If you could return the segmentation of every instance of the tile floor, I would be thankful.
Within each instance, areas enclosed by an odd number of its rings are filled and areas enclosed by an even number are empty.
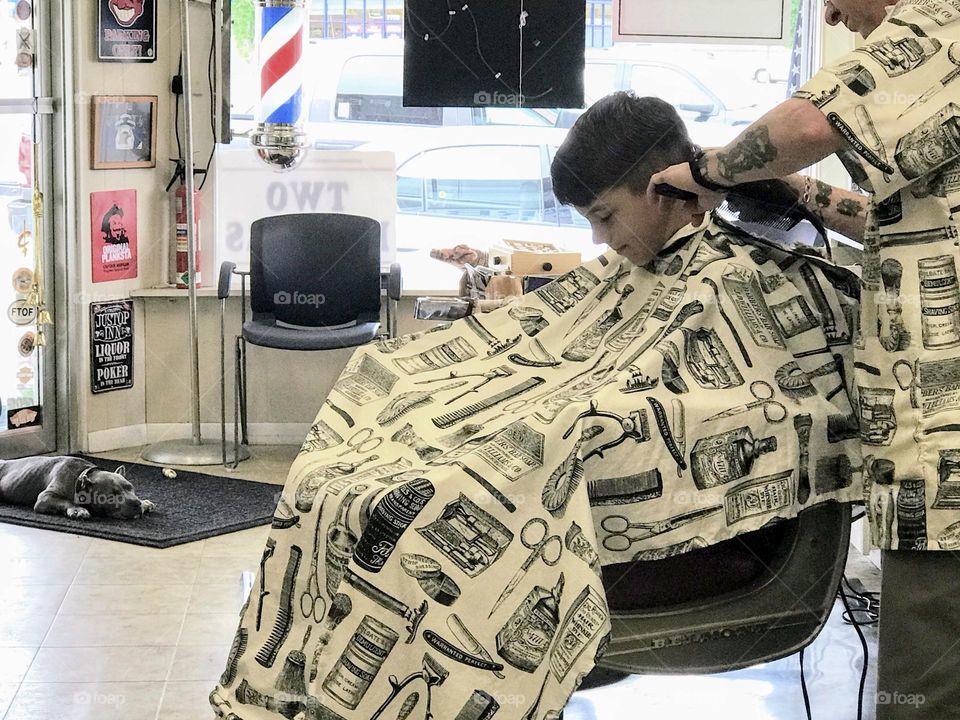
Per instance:
[[[253,529],[161,550],[0,523],[0,717],[11,720],[212,720],[206,697],[222,671],[242,605],[240,572],[256,569],[269,527]],[[698,677],[632,677],[613,686],[575,694],[563,720],[609,720],[628,717],[709,717],[713,720],[800,720],[805,717],[796,656],[735,673]],[[841,622],[836,611],[825,631],[806,653],[806,671],[814,718],[855,719],[856,693],[860,670],[860,645],[853,630]],[[256,457],[229,475],[282,483],[297,448],[256,448]],[[877,589],[876,572],[862,564],[857,572],[869,589]],[[135,461],[138,449],[109,454],[120,460]],[[872,697],[876,665],[872,661],[867,697]],[[876,632],[868,631],[873,659],[876,655]],[[872,703],[864,713],[865,720],[873,717]],[[627,709],[642,709],[642,714],[631,714]]]

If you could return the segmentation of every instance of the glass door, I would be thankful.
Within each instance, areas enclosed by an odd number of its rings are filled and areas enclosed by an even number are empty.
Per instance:
[[[42,94],[45,89],[41,48],[45,47],[40,12],[50,5],[39,0],[0,0],[0,459],[54,451],[56,444],[56,423],[53,325],[38,327],[39,308],[52,309],[52,235],[49,221],[52,193],[46,191],[51,176],[44,159],[51,155],[41,151],[52,111],[52,102]],[[35,171],[42,197],[39,233],[34,214]],[[34,168],[34,157],[42,158]]]

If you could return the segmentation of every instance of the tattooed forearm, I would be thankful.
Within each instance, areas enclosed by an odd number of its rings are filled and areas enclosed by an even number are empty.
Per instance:
[[[736,176],[742,173],[763,168],[778,157],[777,149],[770,140],[769,128],[765,125],[761,125],[746,132],[741,140],[730,151],[721,151],[717,153],[718,171],[721,177],[730,183],[736,182]]]
[[[860,201],[849,199],[842,199],[837,205],[837,212],[842,215],[849,217],[857,217],[863,215],[864,211],[864,204]]]
[[[818,211],[822,217],[824,211],[830,207],[832,201],[833,187],[817,179],[816,183],[817,191],[815,197],[816,211]]]

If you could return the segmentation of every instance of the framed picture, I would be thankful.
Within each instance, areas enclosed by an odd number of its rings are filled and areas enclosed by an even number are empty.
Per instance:
[[[137,278],[138,272],[137,249],[137,199],[136,190],[112,190],[91,193],[91,227],[92,279],[94,283]]]
[[[147,168],[156,166],[155,152],[157,129],[157,96],[93,96],[92,101],[92,169],[105,169]]]
[[[157,0],[98,0],[99,7],[97,37],[97,52],[99,61],[126,62],[154,62],[156,58]]]

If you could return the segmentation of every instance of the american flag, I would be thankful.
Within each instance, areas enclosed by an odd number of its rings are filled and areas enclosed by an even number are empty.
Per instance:
[[[796,92],[803,83],[804,78],[809,74],[804,72],[804,54],[802,45],[803,29],[803,20],[806,13],[807,3],[808,0],[801,0],[799,5],[796,29],[793,43],[793,47],[790,68],[788,74],[786,97],[789,98]]]

